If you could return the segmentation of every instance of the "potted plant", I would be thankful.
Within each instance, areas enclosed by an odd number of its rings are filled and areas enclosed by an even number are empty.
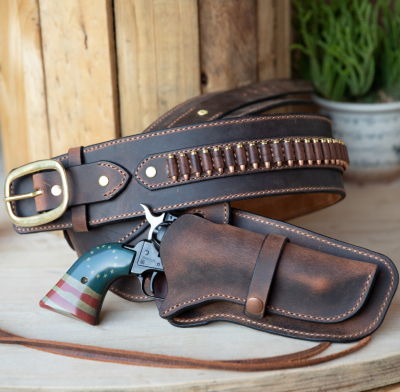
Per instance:
[[[320,112],[330,117],[332,121],[334,137],[344,141],[348,147],[351,163],[346,178],[357,180],[391,179],[400,174],[400,0],[379,0],[374,3],[368,0],[332,0],[328,3],[324,0],[294,0],[295,11],[294,22],[296,42],[291,48],[298,50],[295,59],[296,71],[304,78],[311,81],[315,90],[314,100],[320,106]]]

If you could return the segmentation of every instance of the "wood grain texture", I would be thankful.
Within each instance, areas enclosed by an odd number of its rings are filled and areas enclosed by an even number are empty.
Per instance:
[[[1,328],[29,338],[54,340],[122,349],[209,359],[230,359],[285,354],[315,346],[316,343],[287,338],[227,323],[219,323],[197,328],[176,328],[160,318],[154,303],[131,303],[109,293],[105,299],[100,327],[93,327],[40,308],[38,302],[73,263],[77,257],[63,240],[48,233],[21,236],[14,232],[4,210],[0,208],[0,228],[2,243],[0,254],[0,280]],[[297,391],[312,392],[330,391],[353,392],[381,388],[374,392],[396,391],[395,386],[383,388],[383,386],[400,382],[400,295],[398,291],[382,325],[367,346],[360,351],[334,361],[307,368],[257,373],[241,373],[128,366],[69,358],[11,345],[0,345],[0,391],[26,390],[61,391],[172,391],[177,392],[206,390],[211,392],[234,391],[266,391],[270,392]],[[347,198],[342,203],[291,222],[307,229],[386,254],[400,267],[400,210],[397,205],[400,195],[400,182],[390,185],[348,186]],[[342,344],[332,344],[327,354],[344,349]],[[14,290],[22,286],[25,290]]]
[[[257,46],[258,50],[258,80],[266,80],[274,78],[289,78],[291,75],[291,55],[289,47],[292,42],[291,15],[291,11],[290,0],[257,0],[257,38],[258,42]]]
[[[184,101],[200,94],[199,45],[198,20],[198,9],[196,0],[115,0],[115,14],[117,45],[119,92],[121,115],[122,135],[127,135],[139,133],[167,111]]]
[[[276,0],[257,0],[257,55],[258,65],[257,69],[258,73],[258,80],[266,80],[274,78],[276,74],[276,26],[275,28],[276,20]]]
[[[238,87],[248,84],[257,80],[257,38],[256,15],[256,0],[199,0],[200,39],[201,57],[201,68],[203,79],[202,93],[206,93]]]
[[[19,0],[18,3],[20,24],[21,28],[22,50],[22,55],[24,74],[25,102],[27,123],[26,123],[27,138],[29,153],[29,160],[33,161],[50,158],[51,154],[50,149],[50,140],[48,120],[46,88],[45,84],[41,34],[40,25],[39,7],[38,0]]]
[[[119,137],[119,122],[114,35],[112,5],[112,0],[39,0],[46,83],[52,155],[64,154],[71,147],[91,144]]]
[[[33,160],[48,158],[50,154],[45,90],[43,68],[38,3],[34,0],[2,0],[0,4],[0,120],[1,124],[5,163],[7,171]]]
[[[289,48],[292,41],[291,18],[291,0],[276,0],[276,33],[275,31],[276,39],[276,69],[275,78],[289,78],[291,75],[291,56]]]
[[[28,162],[29,158],[26,134],[25,97],[23,71],[22,48],[22,43],[18,11],[18,3],[12,0],[0,1],[0,116],[2,135],[2,140],[4,147],[4,159],[7,172],[14,167]]]

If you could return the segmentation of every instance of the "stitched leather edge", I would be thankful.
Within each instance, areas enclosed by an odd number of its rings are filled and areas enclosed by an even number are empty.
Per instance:
[[[110,289],[110,290],[115,292],[124,297],[134,299],[149,299],[152,297],[144,296],[135,296],[129,295],[111,286]]]
[[[228,199],[248,196],[252,196],[272,194],[279,194],[285,192],[321,191],[344,191],[344,188],[336,187],[302,187],[298,188],[286,188],[275,190],[259,191],[228,195],[217,197],[204,199],[156,208],[153,211],[162,211],[181,207],[194,205],[211,201],[223,201]],[[137,212],[132,212],[98,219],[89,221],[89,224],[93,224],[107,222],[121,219],[122,218],[132,217],[140,215],[144,215],[144,211],[139,211]],[[19,232],[37,231],[50,228],[64,228],[71,227],[73,224],[64,224],[60,225],[53,225],[28,228],[24,228],[17,226],[14,228]]]
[[[268,139],[250,140],[243,140],[230,143],[221,143],[221,144],[205,146],[188,149],[165,153],[148,157],[143,160],[136,170],[134,175],[142,184],[151,189],[172,185],[177,185],[181,183],[187,183],[191,181],[202,181],[217,177],[230,176],[234,176],[240,174],[245,174],[249,172],[253,172],[270,171],[280,169],[299,169],[320,167],[327,168],[334,168],[343,171],[343,169],[340,165],[332,164],[327,164],[321,163],[319,166],[318,164],[299,166],[290,166],[286,164],[279,167],[275,166],[268,169],[261,165],[256,169],[249,167],[243,172],[238,170],[233,173],[225,172],[221,174],[217,173],[210,175],[199,177],[191,177],[187,180],[183,179],[174,181],[170,181],[156,184],[148,184],[139,173],[140,169],[148,162],[155,159],[167,158],[170,154],[177,155],[184,153],[188,153],[194,150],[211,149],[229,146],[233,147],[238,144],[256,143],[258,144],[264,141],[271,142],[280,138],[266,138]],[[322,139],[325,137],[319,136],[302,136],[301,139]],[[295,136],[293,137],[287,137],[283,139],[293,141],[300,138]],[[240,166],[239,165],[235,157],[236,166]]]
[[[119,188],[121,188],[126,180],[127,176],[127,173],[121,169],[109,163],[105,164],[107,163],[98,162],[98,166],[108,167],[113,169],[119,173],[122,174],[122,178],[121,182],[117,185],[110,191],[102,195],[105,197],[109,197],[113,195]]]
[[[128,238],[137,231],[146,223],[146,219],[142,221],[136,228],[129,232],[124,236],[117,241],[119,243],[121,243],[122,242]]]
[[[137,140],[174,133],[181,132],[189,130],[206,128],[214,126],[221,126],[240,123],[266,121],[273,121],[287,119],[305,119],[325,121],[331,125],[331,121],[326,117],[318,115],[291,115],[268,116],[264,116],[247,118],[223,120],[216,122],[209,122],[200,124],[174,128],[152,133],[143,133],[136,136],[131,136],[118,139],[94,146],[84,148],[83,152],[86,153],[105,148],[118,144],[131,141]],[[69,155],[63,155],[53,158],[60,161],[66,159]]]
[[[170,128],[178,122],[184,117],[190,113],[196,108],[194,107],[192,107],[189,109],[180,116],[171,122],[166,128]]]
[[[356,337],[365,333],[366,333],[374,327],[382,316],[384,308],[386,307],[389,296],[393,289],[395,280],[393,271],[389,264],[383,259],[376,255],[360,251],[353,248],[337,244],[331,241],[326,240],[314,235],[306,233],[300,230],[291,228],[284,225],[280,225],[265,219],[252,217],[243,213],[233,212],[234,215],[255,221],[287,230],[322,242],[332,246],[340,248],[344,250],[362,255],[382,262],[387,269],[391,276],[391,282],[387,293],[383,301],[378,315],[370,325],[364,329],[356,333],[343,335],[322,334],[316,333],[310,333],[278,327],[273,325],[254,321],[250,319],[229,314],[216,314],[194,319],[184,319],[174,318],[173,321],[179,323],[186,323],[202,321],[207,319],[225,317],[239,320],[245,322],[251,326],[257,326],[293,334],[315,337],[348,338]]]
[[[307,315],[299,314],[292,312],[276,308],[269,306],[267,308],[275,310],[281,313],[292,315],[302,318],[318,320],[327,320],[325,321],[337,320],[345,317],[354,312],[359,306],[366,292],[371,280],[373,271],[371,271],[368,276],[366,282],[359,298],[354,306],[348,311],[338,316],[328,317],[323,317]],[[234,299],[238,301],[245,302],[245,299],[240,298],[224,294],[208,294],[210,295],[205,295],[198,298],[180,303],[173,306],[163,312],[163,314],[168,314],[173,310],[183,305],[194,303],[207,298],[216,297],[222,297],[227,298]]]
[[[193,102],[197,100],[203,96],[196,96],[178,105],[166,113],[157,120],[151,124],[148,128],[143,131],[143,133],[147,133],[149,132],[157,125],[166,118],[185,105],[189,103]]]

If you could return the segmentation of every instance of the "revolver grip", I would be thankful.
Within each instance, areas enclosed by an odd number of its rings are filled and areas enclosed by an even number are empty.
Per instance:
[[[81,256],[53,288],[40,302],[41,307],[75,319],[83,321],[91,325],[97,325],[99,321],[99,317],[103,301],[108,289],[112,282],[121,277],[129,274],[135,254],[132,250],[125,249],[121,244],[114,243],[96,247]]]

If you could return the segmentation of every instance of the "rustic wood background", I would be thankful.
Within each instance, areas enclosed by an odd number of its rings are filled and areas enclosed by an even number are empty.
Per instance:
[[[141,132],[152,122],[172,107],[196,95],[240,86],[259,80],[290,76],[290,54],[288,48],[291,39],[290,0],[0,0],[0,119],[5,166],[7,171],[29,162],[65,153],[70,147],[95,143]]]

